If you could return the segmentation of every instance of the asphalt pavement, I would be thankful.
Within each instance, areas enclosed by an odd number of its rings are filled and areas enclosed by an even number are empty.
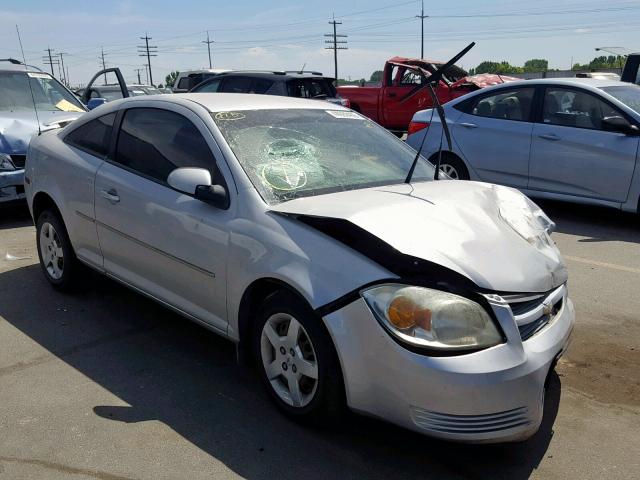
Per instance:
[[[576,306],[577,321],[572,344],[549,382],[543,427],[531,440],[517,445],[469,446],[436,441],[354,413],[325,428],[300,426],[276,412],[251,368],[236,365],[233,344],[97,274],[90,275],[81,291],[67,296],[53,291],[46,282],[37,263],[34,226],[25,210],[0,210],[0,479],[150,479],[261,478],[484,479],[640,479],[640,218],[610,210],[546,202],[541,205],[559,225],[554,237],[565,257],[570,273],[570,294]]]

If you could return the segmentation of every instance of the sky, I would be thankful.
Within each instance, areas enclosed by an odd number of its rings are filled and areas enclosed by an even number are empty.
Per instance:
[[[15,27],[19,26],[27,63],[49,69],[42,61],[48,47],[55,55],[62,52],[72,86],[85,85],[101,66],[101,51],[108,67],[120,67],[129,83],[137,80],[136,69],[142,69],[142,81],[146,83],[145,58],[139,56],[137,46],[145,43],[140,37],[151,36],[150,45],[157,46],[157,56],[150,59],[154,84],[164,83],[166,74],[173,70],[185,70],[209,67],[207,45],[203,42],[210,33],[213,68],[287,70],[318,70],[333,77],[333,51],[325,49],[325,36],[334,28],[328,22],[334,18],[339,22],[338,33],[346,35],[348,49],[337,52],[340,78],[368,78],[374,70],[382,69],[385,60],[395,55],[420,57],[420,1],[368,0],[364,2],[328,0],[313,2],[283,0],[276,2],[253,0],[123,0],[119,1],[41,0],[0,0],[0,58],[22,58]],[[597,55],[596,47],[621,47],[640,52],[640,0],[540,0],[536,1],[474,0],[438,1],[429,0],[424,3],[425,58],[446,60],[473,40],[477,45],[458,63],[468,69],[484,60],[505,61],[518,65],[531,58],[547,58],[552,68],[568,69],[572,62],[587,62]]]

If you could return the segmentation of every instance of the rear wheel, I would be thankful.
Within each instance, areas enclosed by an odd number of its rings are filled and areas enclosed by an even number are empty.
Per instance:
[[[440,165],[440,171],[452,179],[457,180],[469,180],[470,176],[467,168],[463,161],[456,156],[451,154],[442,154]],[[437,153],[431,159],[434,164],[437,162]]]
[[[264,384],[272,399],[280,409],[290,416],[304,420],[320,420],[341,410],[343,402],[343,385],[338,359],[330,337],[322,325],[321,321],[303,300],[290,292],[280,291],[268,297],[262,304],[254,330],[253,341],[258,368]]]
[[[55,288],[63,291],[68,290],[75,285],[80,272],[81,267],[75,255],[64,224],[58,213],[51,210],[46,210],[39,215],[36,223],[37,249],[41,267],[46,278]]]

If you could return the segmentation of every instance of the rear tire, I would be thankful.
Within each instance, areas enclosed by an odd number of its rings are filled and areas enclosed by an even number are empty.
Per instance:
[[[443,153],[441,158],[440,171],[455,180],[469,180],[470,178],[468,169],[462,160],[456,156],[449,153],[447,154]],[[438,157],[436,153],[431,159],[432,163],[436,164]]]
[[[46,278],[53,287],[61,291],[69,291],[76,285],[81,274],[81,266],[75,255],[64,223],[57,212],[50,210],[45,210],[39,216],[36,223],[36,244],[41,267]]]
[[[253,330],[253,349],[259,374],[271,398],[281,411],[297,420],[315,422],[334,418],[343,410],[344,400],[344,386],[339,361],[332,341],[321,320],[301,298],[287,291],[278,291],[265,299],[260,308]]]

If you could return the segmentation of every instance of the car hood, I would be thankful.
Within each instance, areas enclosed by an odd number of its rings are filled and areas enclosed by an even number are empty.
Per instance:
[[[502,219],[494,186],[485,183],[442,180],[436,181],[362,189],[295,199],[270,207],[271,211],[297,216],[328,218],[344,220],[367,232],[402,254],[436,264],[464,276],[480,288],[500,292],[545,292],[567,281],[567,271],[559,252],[555,246],[541,250],[530,244]],[[357,241],[351,248],[359,249]]]
[[[0,153],[15,154],[25,154],[31,137],[38,132],[38,125],[35,115],[33,111],[23,111],[19,112],[11,111],[0,111]],[[44,111],[38,111],[41,129],[48,129],[52,126],[58,125],[63,126],[81,115],[85,112]]]

